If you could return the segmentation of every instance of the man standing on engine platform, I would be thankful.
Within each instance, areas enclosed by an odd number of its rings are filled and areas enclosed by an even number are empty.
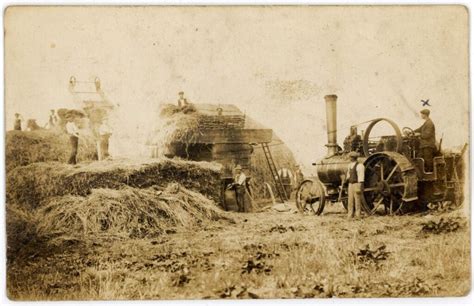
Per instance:
[[[348,169],[346,179],[349,183],[348,190],[348,218],[354,218],[354,209],[355,211],[355,218],[358,219],[361,217],[361,205],[363,188],[364,182],[365,168],[363,164],[358,162],[359,153],[353,151],[348,154],[351,160]]]
[[[433,121],[429,118],[430,110],[426,109],[420,110],[421,118],[425,121],[423,125],[414,131],[415,133],[419,133],[420,139],[420,157],[424,159],[425,163],[425,172],[433,172],[433,157],[437,148],[436,146],[435,131],[435,127]]]

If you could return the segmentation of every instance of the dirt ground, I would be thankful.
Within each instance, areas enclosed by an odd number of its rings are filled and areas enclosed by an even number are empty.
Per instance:
[[[202,224],[199,228],[170,230],[167,234],[154,239],[146,239],[111,241],[98,241],[88,245],[78,242],[49,247],[33,245],[23,250],[18,257],[8,263],[8,297],[15,300],[160,299],[276,298],[438,296],[464,296],[470,291],[470,235],[468,219],[463,211],[439,212],[400,216],[371,216],[358,221],[347,220],[341,204],[335,204],[319,216],[303,215],[299,213],[264,212],[243,214],[228,213],[233,220]]]

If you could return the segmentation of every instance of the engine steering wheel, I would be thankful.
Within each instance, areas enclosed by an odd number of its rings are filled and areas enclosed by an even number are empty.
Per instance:
[[[405,136],[414,136],[415,134],[415,132],[413,131],[414,130],[408,127],[404,127],[403,126],[402,131]]]

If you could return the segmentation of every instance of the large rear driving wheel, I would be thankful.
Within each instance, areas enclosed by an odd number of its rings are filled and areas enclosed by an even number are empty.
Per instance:
[[[371,214],[379,213],[392,215],[401,212],[405,203],[417,200],[417,179],[415,170],[404,156],[398,153],[392,152],[385,152],[371,155],[365,162],[365,171],[364,194],[362,206],[366,213]]]

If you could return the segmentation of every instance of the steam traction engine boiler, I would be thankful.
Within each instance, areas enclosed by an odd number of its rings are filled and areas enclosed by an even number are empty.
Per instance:
[[[326,202],[341,202],[347,209],[347,187],[343,184],[350,161],[349,152],[356,151],[360,153],[359,162],[365,165],[365,179],[362,200],[362,210],[369,214],[379,213],[386,214],[392,214],[422,209],[428,207],[429,203],[436,204],[448,202],[458,206],[463,202],[462,191],[464,173],[462,156],[467,146],[462,149],[460,153],[442,152],[440,147],[433,161],[432,171],[427,171],[423,158],[419,157],[419,148],[420,136],[416,134],[410,128],[404,127],[401,132],[395,122],[385,118],[370,120],[365,132],[361,135],[357,134],[356,126],[351,127],[351,132],[344,142],[344,149],[337,144],[337,115],[336,111],[337,95],[325,95],[327,121],[328,153],[326,157],[314,164],[317,168],[318,179],[306,179],[299,186],[296,195],[296,205],[301,212],[310,211],[318,215],[323,212]],[[393,135],[382,136],[377,140],[370,136],[373,129],[379,123],[388,124],[394,131]]]

